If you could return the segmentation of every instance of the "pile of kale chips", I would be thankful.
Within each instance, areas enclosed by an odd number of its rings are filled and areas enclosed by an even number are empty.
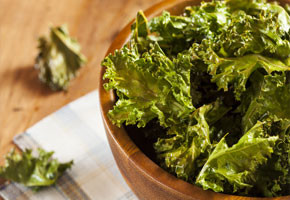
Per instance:
[[[101,64],[107,68],[103,78],[108,80],[104,86],[106,90],[115,89],[118,99],[113,109],[109,111],[108,115],[112,122],[118,126],[124,125],[134,125],[144,129],[150,124],[146,134],[151,138],[155,138],[154,148],[159,164],[165,169],[177,177],[206,189],[230,194],[252,196],[277,196],[290,195],[290,28],[289,6],[284,8],[275,3],[269,3],[263,0],[226,0],[203,3],[199,6],[187,7],[181,16],[172,16],[166,11],[160,16],[148,21],[142,12],[138,13],[136,20],[132,27],[132,37],[124,47],[107,56]]]

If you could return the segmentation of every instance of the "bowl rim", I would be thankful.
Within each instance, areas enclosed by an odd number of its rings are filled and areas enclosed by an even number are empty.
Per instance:
[[[104,124],[107,136],[109,135],[120,148],[129,160],[133,163],[135,167],[142,171],[144,175],[166,188],[167,188],[176,193],[184,195],[190,198],[213,198],[218,200],[227,199],[254,200],[289,200],[290,196],[272,197],[249,197],[226,194],[218,193],[208,190],[204,190],[199,187],[177,178],[163,169],[143,153],[135,144],[128,135],[123,126],[119,128],[112,123],[107,116],[108,111],[113,108],[115,101],[115,95],[113,90],[107,91],[104,89],[103,84],[107,81],[102,78],[105,72],[105,67],[100,66],[98,70],[99,80],[98,90],[99,102],[103,123]],[[200,4],[201,0],[164,0],[150,7],[143,12],[149,20],[154,17],[160,15],[163,10],[174,9],[174,6],[181,5],[184,7],[191,4]],[[120,31],[111,44],[105,56],[109,55],[110,53],[114,53],[114,50],[121,48],[128,40],[131,36],[131,25],[135,22],[135,17]],[[287,0],[278,0],[278,2],[287,2]],[[158,171],[158,173],[154,173],[154,171]],[[130,187],[133,187],[129,184]]]

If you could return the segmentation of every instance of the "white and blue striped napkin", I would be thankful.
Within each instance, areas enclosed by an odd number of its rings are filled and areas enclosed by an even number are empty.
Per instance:
[[[99,200],[137,200],[137,198],[128,187],[122,177],[117,167],[108,144],[100,113],[98,101],[98,92],[94,91],[71,103],[45,118],[30,128],[25,132],[15,137],[13,142],[21,149],[29,148],[36,149],[40,147],[48,151],[55,151],[54,157],[64,162],[74,159],[74,164],[71,169],[64,174],[58,181],[56,185],[43,189],[36,193],[29,189],[21,185],[14,183],[7,183],[0,188],[0,195],[6,200],[25,200],[29,199],[36,200],[66,200],[70,199],[81,200],[88,200],[92,199]]]

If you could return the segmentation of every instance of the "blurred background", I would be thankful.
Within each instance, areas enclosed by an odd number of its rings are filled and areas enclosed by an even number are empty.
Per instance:
[[[134,18],[138,10],[144,10],[161,0],[0,0],[0,158],[0,163],[3,163],[3,157],[10,149],[13,145],[11,141],[15,135],[24,131],[47,115],[55,111],[71,101],[97,88],[98,87],[97,70],[109,46],[115,37],[124,26]],[[77,39],[82,48],[82,52],[88,59],[87,65],[81,69],[78,77],[72,81],[67,92],[53,92],[45,85],[38,80],[37,72],[34,68],[34,63],[38,52],[37,47],[37,40],[39,36],[48,34],[50,26],[62,25],[67,24],[71,36]]]

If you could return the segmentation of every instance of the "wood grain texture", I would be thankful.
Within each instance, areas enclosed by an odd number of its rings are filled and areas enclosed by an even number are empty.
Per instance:
[[[0,158],[0,163],[3,163],[3,155],[7,153],[12,146],[12,138],[18,133],[20,133],[47,115],[55,111],[71,101],[97,88],[98,84],[99,71],[100,63],[113,39],[123,27],[134,17],[138,10],[147,8],[158,1],[154,0],[0,0]],[[82,47],[82,51],[88,58],[88,64],[80,72],[79,76],[72,82],[68,92],[52,92],[38,81],[37,74],[33,67],[35,58],[37,54],[37,38],[42,35],[48,33],[50,25],[61,25],[67,23],[71,35],[78,39]]]
[[[107,116],[107,112],[112,109],[115,102],[115,97],[113,91],[107,92],[101,85],[106,81],[100,79],[99,90],[102,115],[109,143],[118,166],[123,176],[127,183],[135,193],[141,200],[290,200],[290,196],[273,198],[260,198],[236,196],[232,195],[227,195],[210,191],[205,191],[198,187],[184,181],[176,178],[161,168],[146,156],[134,143],[123,128],[119,128],[113,125]],[[145,14],[149,19],[154,16],[155,16],[165,9],[170,11],[174,14],[178,14],[181,13],[185,5],[191,5],[200,3],[201,0],[166,0],[152,7],[145,12]],[[130,31],[130,23],[120,32],[110,47],[107,53],[111,53],[116,49],[121,48],[128,38]],[[104,68],[98,68],[101,70],[101,74],[104,74],[105,70]],[[289,0],[279,1],[282,2],[289,2]]]

